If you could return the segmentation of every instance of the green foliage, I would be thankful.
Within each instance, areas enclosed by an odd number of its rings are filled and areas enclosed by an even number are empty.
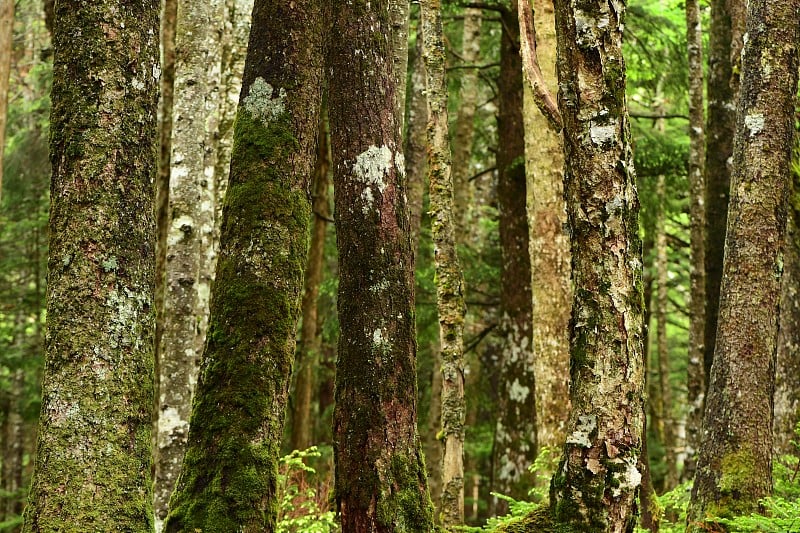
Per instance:
[[[276,533],[338,533],[340,529],[334,511],[330,509],[330,504],[328,500],[329,480],[320,479],[315,468],[307,464],[324,457],[318,448],[314,446],[306,450],[295,450],[280,459],[277,496],[279,503],[279,512]]]

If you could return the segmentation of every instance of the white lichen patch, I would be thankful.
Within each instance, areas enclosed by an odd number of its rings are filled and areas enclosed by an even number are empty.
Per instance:
[[[357,156],[353,168],[354,176],[365,185],[365,189],[361,192],[361,198],[363,202],[362,211],[366,216],[373,208],[375,197],[371,188],[376,187],[379,193],[383,194],[387,184],[385,178],[389,173],[393,164],[396,164],[397,158],[395,157],[393,162],[392,152],[386,145],[378,147],[371,145],[362,153]]]
[[[591,433],[597,429],[597,419],[596,415],[580,415],[578,418],[578,423],[574,432],[566,438],[566,443],[576,444],[585,448],[591,447],[592,443],[590,437]]]
[[[509,399],[515,402],[520,403],[524,402],[530,394],[530,388],[526,386],[521,384],[516,378],[511,385],[508,392]]]
[[[382,292],[388,289],[390,284],[389,284],[388,280],[383,280],[375,284],[370,287],[370,291],[373,293],[377,293]]]
[[[758,113],[745,116],[744,122],[747,129],[751,138],[760,133],[764,128],[765,123],[765,119],[763,114]]]
[[[613,488],[612,493],[614,497],[620,497],[625,492],[629,492],[634,490],[641,484],[642,476],[636,466],[635,460],[629,459],[625,461],[626,467],[624,471],[615,473],[614,476],[618,483],[618,486]]]
[[[617,124],[615,120],[608,124],[598,124],[592,121],[590,124],[590,131],[589,131],[592,142],[596,145],[601,146],[608,143],[613,143],[616,141],[617,131]]]
[[[397,152],[395,155],[395,166],[397,170],[399,175],[404,179],[406,175],[405,164],[404,156],[402,152]]]
[[[381,354],[385,354],[389,352],[391,346],[388,338],[385,334],[381,328],[377,328],[372,335],[372,340],[374,349]]]
[[[187,419],[183,418],[177,409],[173,407],[168,407],[160,412],[158,420],[158,444],[160,449],[170,444],[173,439],[177,436],[182,437],[186,435],[188,431],[189,423]]]
[[[168,234],[167,245],[171,247],[176,245],[182,241],[191,234],[194,226],[194,219],[187,215],[182,215],[171,222]]]
[[[285,110],[286,91],[282,88],[277,90],[262,78],[258,77],[253,82],[249,88],[248,94],[242,101],[243,107],[255,119],[267,125],[281,115]]]

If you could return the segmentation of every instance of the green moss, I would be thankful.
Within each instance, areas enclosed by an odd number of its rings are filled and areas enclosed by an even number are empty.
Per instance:
[[[394,455],[391,460],[390,472],[391,480],[390,486],[398,490],[389,494],[382,494],[378,501],[377,515],[381,525],[392,528],[398,533],[408,532],[413,533],[434,530],[432,504],[427,494],[423,494],[419,489],[421,483],[424,483],[425,475],[424,464],[416,457],[408,457],[401,455]]]
[[[495,533],[578,533],[578,530],[567,524],[559,523],[555,520],[546,507],[540,507],[515,521],[503,525],[494,530]]]

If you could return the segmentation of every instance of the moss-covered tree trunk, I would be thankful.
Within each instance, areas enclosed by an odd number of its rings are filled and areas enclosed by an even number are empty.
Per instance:
[[[258,1],[253,5],[253,22],[235,126],[230,178],[224,204],[219,257],[213,289],[209,328],[193,405],[187,449],[165,527],[167,532],[200,531],[274,531],[278,504],[276,497],[277,470],[292,363],[311,219],[310,186],[321,94],[321,10],[316,0]]]
[[[706,221],[704,196],[705,182],[704,177],[705,155],[705,145],[703,79],[703,39],[698,0],[686,0],[685,5],[687,33],[689,76],[689,112],[690,116],[689,135],[690,140],[689,169],[690,199],[690,324],[687,363],[687,402],[689,409],[687,413],[685,458],[682,479],[693,479],[702,423],[706,377],[703,361],[704,355],[705,308],[706,304],[704,235]]]
[[[530,255],[532,279],[533,317],[533,338],[537,443],[539,447],[559,447],[564,443],[566,422],[569,414],[569,342],[568,327],[572,301],[569,238],[565,230],[566,214],[563,193],[563,175],[564,157],[561,137],[549,127],[548,119],[538,109],[530,90],[526,90],[525,107],[526,168],[528,184],[527,210],[530,233]],[[552,94],[557,93],[556,64],[556,42],[554,10],[552,0],[534,0],[533,5],[538,61],[544,80]]]
[[[158,56],[159,2],[151,0],[135,3],[64,1],[55,5],[54,61],[51,122],[51,158],[52,168],[49,263],[48,270],[46,362],[35,474],[25,515],[24,531],[150,531],[153,527],[151,491],[151,418],[153,402],[153,311],[155,226],[153,212],[156,161],[156,118],[159,66]]]
[[[739,58],[742,46],[745,16],[745,0],[712,0],[709,34],[709,65],[707,85],[708,103],[705,161],[705,260],[705,294],[706,300],[703,349],[704,359],[705,391],[707,392],[715,348],[719,308],[720,288],[722,280],[725,237],[730,186],[730,177],[736,119],[735,115],[737,103],[739,82]]]
[[[209,287],[207,260],[213,254],[209,226],[213,227],[214,209],[213,165],[208,160],[216,151],[212,118],[215,114],[220,62],[218,44],[222,6],[221,1],[205,2],[179,0],[177,12],[175,62],[168,209],[166,225],[165,274],[163,321],[158,364],[158,417],[155,459],[154,502],[158,532],[167,515],[169,499],[178,477],[188,435],[192,396],[197,377],[197,369],[207,321]]]
[[[744,47],[741,90],[737,112],[729,219],[725,248],[725,262],[720,304],[719,325],[704,419],[703,434],[689,513],[689,521],[703,521],[708,514],[725,517],[759,510],[759,499],[771,493],[773,399],[783,258],[788,198],[791,187],[790,165],[794,136],[794,111],[798,72],[798,52],[800,0],[781,2],[750,0],[748,4],[747,40]]]
[[[501,11],[504,29],[502,34],[500,56],[497,166],[499,174],[497,190],[500,242],[502,255],[501,272],[501,318],[500,331],[503,341],[499,390],[500,402],[493,450],[493,490],[520,499],[524,498],[533,481],[528,469],[536,457],[535,401],[532,332],[531,268],[529,250],[529,238],[526,208],[526,188],[524,138],[522,62],[519,49],[519,30],[516,1],[512,7]],[[505,502],[499,502],[499,512],[505,509]]]
[[[795,172],[793,178],[793,186],[788,217],[787,236],[784,254],[784,266],[781,291],[779,336],[778,341],[775,391],[774,400],[773,449],[777,455],[796,454],[796,448],[791,444],[792,440],[798,441],[794,431],[800,419],[800,293],[800,228],[800,176]]]
[[[15,0],[1,0],[0,3],[0,201],[2,201],[3,167],[3,159],[5,144],[5,132],[7,119],[9,86],[13,39],[13,29]]]
[[[312,415],[312,400],[315,382],[314,378],[320,355],[321,339],[318,329],[318,299],[323,277],[325,238],[329,215],[330,157],[330,129],[324,102],[323,104],[317,142],[316,162],[314,170],[313,219],[308,260],[306,265],[304,286],[301,307],[302,319],[296,361],[296,375],[292,408],[290,447],[294,450],[304,450],[313,444],[315,421]]]
[[[434,247],[437,307],[440,330],[439,336],[442,380],[441,418],[442,438],[444,445],[442,477],[441,523],[446,527],[462,525],[464,520],[464,448],[465,426],[463,332],[466,309],[464,299],[464,278],[456,248],[456,234],[451,157],[448,130],[448,106],[444,41],[442,22],[442,8],[440,0],[422,0],[420,4],[423,45],[426,73],[426,92],[428,112],[428,170],[431,224]]]
[[[403,178],[404,168],[399,122],[395,104],[396,82],[392,62],[392,29],[387,0],[338,0],[333,3],[333,34],[329,54],[329,96],[334,176],[336,224],[340,274],[338,308],[341,331],[336,376],[336,406],[334,414],[335,493],[343,531],[357,533],[370,532],[431,531],[433,521],[422,454],[416,432],[416,351],[414,317],[413,259]]]
[[[575,290],[570,331],[571,409],[563,458],[551,484],[551,505],[556,519],[589,532],[625,532],[633,529],[636,496],[641,479],[637,464],[642,444],[644,368],[642,354],[643,317],[641,243],[638,234],[638,202],[629,139],[629,127],[625,96],[625,66],[622,54],[622,31],[624,24],[624,3],[599,1],[582,2],[579,10],[571,0],[555,1],[558,44],[559,104],[564,123],[566,204],[571,234],[572,267]]]

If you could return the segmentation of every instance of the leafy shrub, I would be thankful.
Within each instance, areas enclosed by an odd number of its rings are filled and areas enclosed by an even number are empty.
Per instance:
[[[340,528],[336,520],[335,512],[331,509],[329,498],[331,488],[330,479],[320,479],[315,468],[309,465],[323,456],[316,446],[304,450],[296,450],[281,458],[278,479],[277,495],[280,503],[277,527],[277,533],[340,533]]]

